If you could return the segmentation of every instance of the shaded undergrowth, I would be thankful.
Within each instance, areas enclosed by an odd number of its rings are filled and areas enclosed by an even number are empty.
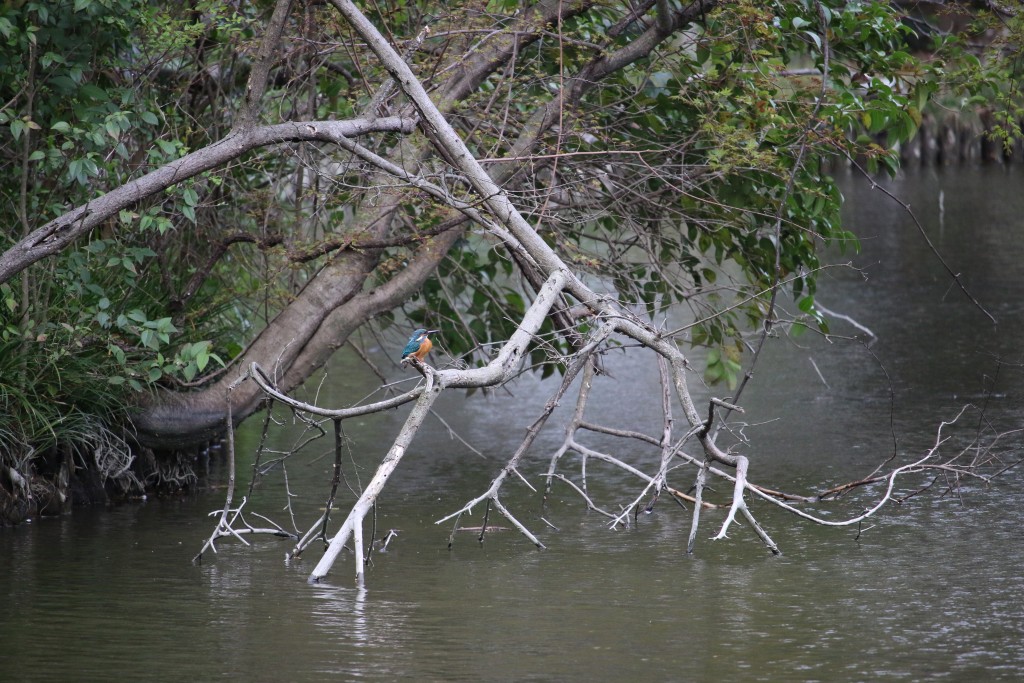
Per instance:
[[[31,338],[9,335],[0,340],[0,524],[15,524],[38,515],[53,515],[68,511],[73,504],[110,503],[157,491],[178,490],[196,482],[192,458],[154,453],[134,445],[130,425],[130,403],[123,388],[106,381],[107,364],[103,350],[59,334]]]

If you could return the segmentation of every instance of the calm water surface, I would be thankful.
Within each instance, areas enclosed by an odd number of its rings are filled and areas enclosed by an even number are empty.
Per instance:
[[[1012,471],[988,489],[968,480],[958,495],[927,495],[886,509],[862,530],[817,528],[758,502],[752,508],[785,553],[770,557],[745,525],[735,526],[728,541],[708,541],[723,513],[709,512],[695,557],[684,556],[690,513],[664,502],[635,529],[612,531],[564,487],[556,491],[541,519],[539,497],[520,484],[509,485],[504,500],[550,547],[541,553],[512,532],[495,533],[480,547],[471,534],[459,534],[452,553],[446,547],[451,526],[433,523],[485,488],[555,385],[527,379],[509,393],[473,400],[444,396],[437,413],[484,455],[473,454],[435,421],[420,436],[381,498],[377,535],[392,527],[400,532],[386,553],[376,555],[364,589],[353,587],[351,557],[339,561],[326,584],[306,585],[317,552],[291,564],[283,560],[290,543],[268,537],[219,543],[220,552],[196,567],[189,562],[212,528],[207,513],[223,505],[223,470],[211,464],[211,489],[174,501],[154,500],[111,510],[89,509],[0,531],[0,585],[7,597],[0,612],[0,681],[367,680],[975,681],[1024,680],[1024,511],[1021,473]],[[934,442],[937,425],[970,403],[985,409],[965,415],[942,454],[951,456],[981,428],[984,436],[1022,427],[1024,339],[1024,195],[1019,174],[993,169],[921,175],[889,185],[914,207],[935,243],[1001,323],[995,328],[953,287],[900,208],[864,183],[843,180],[850,224],[863,239],[863,253],[847,257],[861,270],[832,269],[821,278],[820,301],[872,329],[880,339],[869,348],[856,341],[825,342],[810,336],[773,345],[744,401],[753,479],[776,488],[807,493],[866,474],[889,455],[908,463]],[[612,355],[588,415],[620,427],[653,430],[658,426],[656,377],[643,356]],[[346,477],[353,490],[366,481],[408,409],[347,425]],[[300,528],[310,523],[323,503],[330,463],[325,442],[288,468],[293,510]],[[613,510],[636,494],[636,482],[592,463],[588,473],[593,497]],[[357,388],[324,387],[321,402],[339,405],[372,390],[376,380],[340,358],[331,370]],[[283,480],[278,475],[258,489],[251,508],[290,526]],[[523,472],[536,486],[560,435],[561,411]],[[587,443],[634,462],[651,456],[634,446],[591,436]],[[836,519],[857,513],[876,490],[818,510]],[[239,458],[249,463],[260,425],[250,422],[239,436]],[[1008,462],[1021,457],[1022,437],[1010,435],[996,446]],[[280,430],[274,438],[281,448],[300,437]],[[693,473],[679,472],[673,483],[686,489]],[[854,328],[836,321],[832,331],[853,336]],[[562,471],[575,476],[579,464],[570,458]],[[480,510],[463,524],[480,524]],[[902,491],[927,481],[912,478]]]

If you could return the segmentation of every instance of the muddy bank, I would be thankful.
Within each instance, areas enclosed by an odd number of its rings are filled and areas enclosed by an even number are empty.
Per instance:
[[[179,495],[197,486],[208,470],[211,455],[215,456],[221,448],[219,440],[190,452],[158,452],[148,448],[140,447],[114,452],[102,446],[61,445],[36,454],[20,463],[4,462],[0,469],[0,525],[7,526],[19,524],[34,518],[69,513],[74,506],[89,505],[112,505],[145,497]]]

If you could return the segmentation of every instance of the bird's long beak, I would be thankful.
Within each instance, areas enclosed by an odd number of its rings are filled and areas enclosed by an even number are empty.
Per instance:
[[[429,335],[431,334],[435,334],[440,332],[440,330],[429,330],[425,333]]]

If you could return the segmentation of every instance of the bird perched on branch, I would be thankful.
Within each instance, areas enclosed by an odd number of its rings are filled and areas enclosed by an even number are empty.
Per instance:
[[[401,359],[403,363],[408,362],[412,359],[420,362],[424,362],[427,355],[433,347],[429,335],[435,334],[440,330],[428,330],[422,328],[415,330],[402,352]]]

